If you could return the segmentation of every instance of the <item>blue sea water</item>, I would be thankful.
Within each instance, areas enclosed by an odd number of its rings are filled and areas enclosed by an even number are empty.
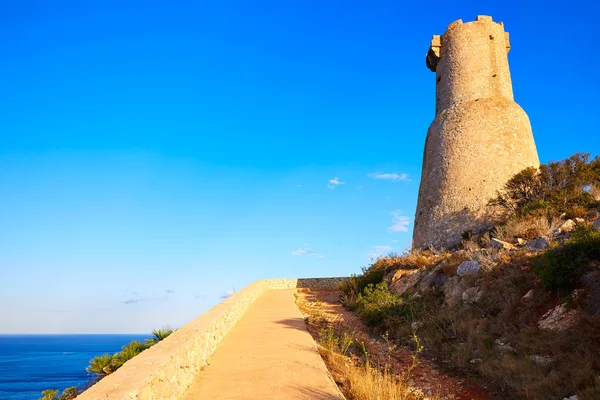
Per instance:
[[[93,377],[85,371],[91,358],[106,353],[112,354],[121,350],[122,346],[133,340],[143,341],[149,335],[0,335],[0,400],[36,400],[41,397],[41,391],[48,389],[57,389],[61,391],[65,388],[73,386],[83,386]]]

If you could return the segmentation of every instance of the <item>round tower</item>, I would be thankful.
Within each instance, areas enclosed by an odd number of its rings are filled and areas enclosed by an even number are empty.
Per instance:
[[[420,248],[430,246],[437,248],[454,246],[460,242],[462,233],[466,231],[476,232],[485,229],[489,223],[484,216],[486,205],[513,175],[530,166],[539,167],[539,161],[528,116],[518,104],[514,102],[507,54],[510,48],[509,39],[502,23],[495,23],[489,16],[478,16],[475,22],[464,23],[460,20],[451,23],[442,36],[434,36],[426,58],[426,66],[436,73],[436,115],[427,133],[413,238],[413,247]]]

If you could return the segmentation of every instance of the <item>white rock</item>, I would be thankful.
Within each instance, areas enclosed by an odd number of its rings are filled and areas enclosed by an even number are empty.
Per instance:
[[[492,238],[491,243],[492,247],[500,249],[511,250],[514,246],[510,243],[494,238]]]
[[[532,300],[534,297],[534,293],[533,289],[530,289],[523,297],[522,295],[521,301],[525,301],[524,302]]]
[[[413,321],[415,322],[412,322],[411,327],[412,331],[415,332],[422,326],[422,323],[417,321]]]
[[[576,225],[575,221],[569,219],[563,223],[558,229],[558,232],[561,233],[565,233],[569,232],[575,228],[577,226]]]
[[[538,322],[538,326],[542,329],[550,331],[564,331],[573,325],[577,320],[579,316],[576,309],[568,309],[565,304],[561,304],[550,310],[545,314],[541,318]]]
[[[495,342],[495,347],[499,352],[504,353],[516,353],[516,350],[511,346],[504,343],[499,339],[496,339]]]
[[[457,273],[461,277],[466,275],[467,274],[473,274],[479,271],[480,267],[480,263],[474,260],[470,260],[468,261],[464,261],[458,266]]]

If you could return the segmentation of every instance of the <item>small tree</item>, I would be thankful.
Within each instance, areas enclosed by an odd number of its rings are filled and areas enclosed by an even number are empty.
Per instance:
[[[39,400],[56,400],[56,398],[59,392],[59,390],[45,390],[41,392],[43,396],[44,397],[40,397]]]
[[[76,398],[78,394],[78,390],[76,386],[75,386],[64,389],[62,394],[58,397],[58,400],[72,400]]]
[[[495,198],[490,201],[490,205],[499,207],[504,213],[503,218],[509,218],[513,216],[522,217],[536,210],[544,209],[555,214],[569,211],[576,207],[580,209],[588,209],[597,203],[593,195],[594,187],[600,184],[600,158],[598,157],[591,161],[589,159],[590,155],[586,153],[577,153],[572,156],[561,161],[541,165],[539,169],[530,167],[518,173],[509,180]]]

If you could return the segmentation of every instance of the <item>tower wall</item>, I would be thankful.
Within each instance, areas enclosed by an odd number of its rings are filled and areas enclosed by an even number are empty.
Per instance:
[[[507,56],[510,45],[502,24],[493,22],[491,17],[479,16],[475,22],[464,23],[460,20],[450,24],[442,37],[434,36],[427,57],[427,66],[436,73],[436,116],[427,133],[413,239],[413,247],[452,247],[460,242],[462,233],[469,230],[475,232],[485,229],[488,223],[484,215],[487,204],[511,177],[523,169],[532,166],[540,166],[528,116],[521,107],[514,102]]]

